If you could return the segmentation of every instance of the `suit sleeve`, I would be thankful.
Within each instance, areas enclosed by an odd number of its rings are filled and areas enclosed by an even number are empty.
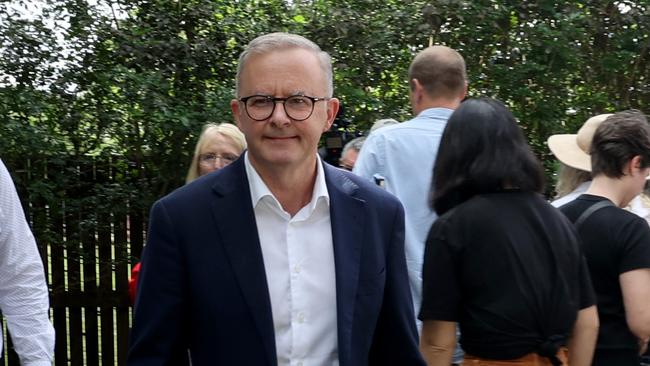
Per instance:
[[[392,227],[392,235],[386,255],[386,279],[383,302],[369,355],[369,365],[401,365],[405,366],[414,365],[425,365],[418,348],[418,338],[413,310],[412,298],[408,280],[404,248],[404,211],[402,205],[397,202]]]
[[[174,225],[167,212],[163,203],[159,201],[152,206],[147,244],[144,250],[136,298],[133,325],[131,333],[127,365],[188,365],[188,345],[185,341],[188,337],[187,331],[184,327],[189,321],[183,318],[189,313],[186,303],[186,272],[179,239],[174,234]]]

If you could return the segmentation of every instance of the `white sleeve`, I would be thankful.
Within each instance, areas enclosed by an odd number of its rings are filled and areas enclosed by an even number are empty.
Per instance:
[[[0,159],[0,308],[7,321],[7,327],[22,366],[51,365],[53,359],[55,335],[53,327],[49,319],[49,296],[42,263],[34,237],[27,223],[16,191],[7,169]]]

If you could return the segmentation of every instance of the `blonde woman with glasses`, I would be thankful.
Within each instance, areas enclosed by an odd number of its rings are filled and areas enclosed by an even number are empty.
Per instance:
[[[243,134],[235,124],[223,123],[219,124],[207,123],[203,128],[196,145],[191,164],[186,179],[186,184],[188,184],[201,176],[220,169],[228,165],[240,157],[247,145]],[[131,278],[129,282],[129,296],[132,304],[134,304],[137,291],[137,285],[141,264],[137,263],[133,268],[131,274]]]
[[[243,133],[233,124],[226,123],[218,124],[210,123],[205,125],[196,145],[193,157],[186,179],[187,184],[201,176],[224,167],[236,160],[246,148],[247,146]]]

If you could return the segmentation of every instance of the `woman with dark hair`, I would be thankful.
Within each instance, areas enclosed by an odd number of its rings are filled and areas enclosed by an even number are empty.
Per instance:
[[[571,223],[542,197],[543,173],[513,115],[503,104],[493,99],[482,98],[465,101],[451,116],[444,131],[434,171],[431,204],[439,216],[431,228],[426,244],[423,272],[423,301],[419,317],[423,322],[421,350],[429,365],[449,365],[455,341],[455,326],[459,323],[461,331],[460,343],[466,353],[464,365],[560,365],[585,366],[590,364],[597,334],[598,323],[594,295],[585,261]]]

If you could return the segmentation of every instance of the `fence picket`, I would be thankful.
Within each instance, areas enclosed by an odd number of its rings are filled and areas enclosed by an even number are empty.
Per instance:
[[[128,295],[128,275],[129,267],[127,261],[121,260],[116,262],[115,271],[115,277],[116,289],[118,297],[118,305],[116,308],[116,324],[117,334],[127,335],[129,331],[129,317],[130,309]],[[120,212],[114,215],[114,222],[115,232],[114,239],[116,255],[117,258],[128,258],[128,249],[127,216],[125,212]],[[121,364],[126,362],[128,347],[128,340],[127,336],[117,337],[117,360]]]
[[[97,159],[82,157],[78,159],[58,159],[21,160],[13,164],[5,159],[5,163],[14,176],[27,218],[31,225],[39,247],[50,292],[51,318],[56,331],[55,365],[78,365],[99,366],[124,365],[126,361],[131,312],[128,296],[128,280],[133,259],[139,259],[144,242],[147,217],[142,205],[132,204],[128,198],[120,199],[119,184],[126,183],[125,178],[136,181],[141,167],[131,167],[119,158],[103,157]],[[5,349],[0,356],[0,365],[19,366],[19,361],[5,332]],[[39,182],[52,179],[60,180],[59,186],[55,191],[30,190],[30,187],[39,186]],[[135,177],[130,176],[130,168],[137,173]],[[112,196],[117,189],[117,198]]]
[[[97,285],[96,282],[98,277],[97,268],[96,248],[97,242],[95,237],[96,231],[96,212],[97,208],[93,200],[88,200],[82,206],[80,212],[81,217],[89,220],[80,226],[80,234],[82,249],[84,255],[83,268],[84,273],[83,284],[83,296],[94,301],[88,302],[84,308],[83,319],[85,332],[85,366],[99,366],[99,360],[98,312],[96,301],[98,301]],[[82,181],[95,184],[94,163],[89,169],[81,171],[81,177]],[[86,194],[92,195],[90,188]]]

